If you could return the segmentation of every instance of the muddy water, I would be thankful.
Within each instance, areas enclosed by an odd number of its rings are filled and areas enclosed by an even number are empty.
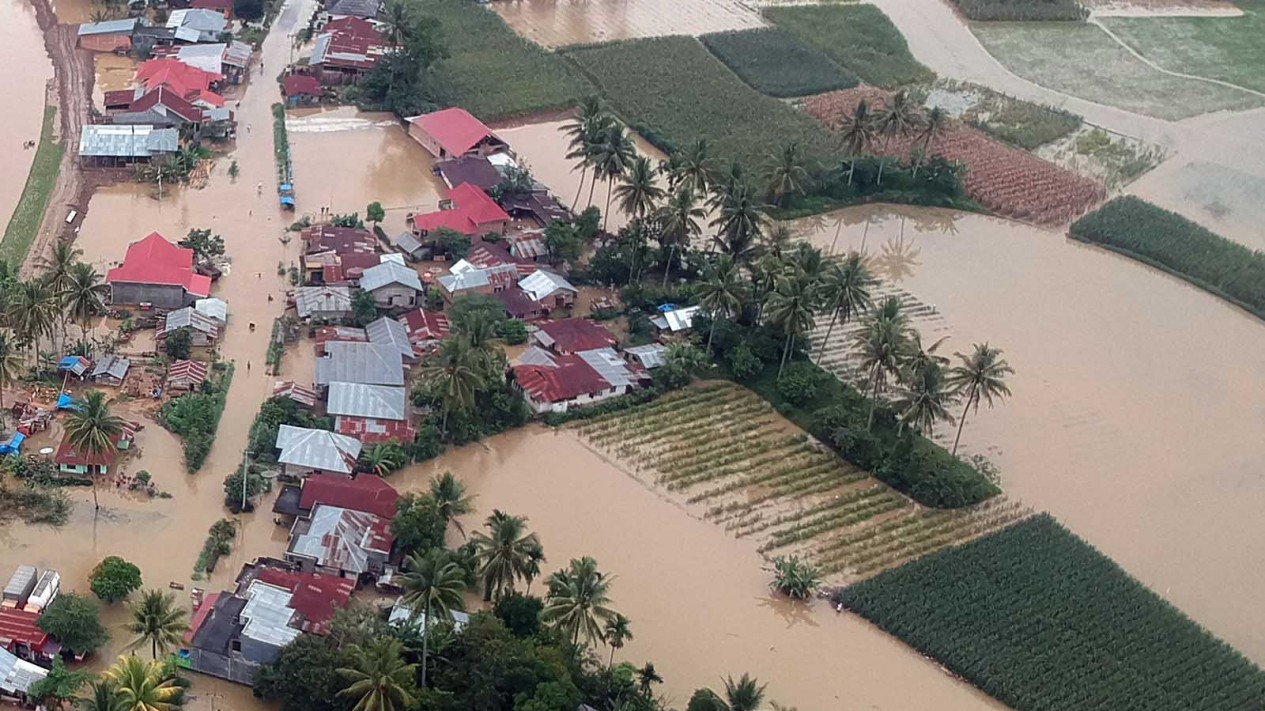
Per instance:
[[[580,190],[581,174],[574,163],[566,159],[569,137],[561,130],[567,121],[552,121],[496,130],[498,134],[508,142],[524,166],[530,169],[535,179],[546,185],[566,205],[574,204],[577,211],[582,210],[589,205],[591,174],[584,175],[584,189]],[[638,154],[649,158],[655,165],[666,158],[665,154],[636,134],[632,134]],[[630,218],[617,208],[617,198],[612,198],[608,229],[612,232],[627,224]],[[592,204],[606,211],[607,185],[600,181],[592,192]]]
[[[89,22],[94,11],[104,6],[100,3],[89,0],[52,0],[52,5],[59,22],[66,24],[75,24]]]
[[[985,340],[1000,348],[1017,372],[1010,384],[1015,396],[1002,407],[969,418],[962,441],[966,452],[983,452],[1001,466],[1006,492],[1037,510],[1047,510],[1174,604],[1260,663],[1265,663],[1265,619],[1257,610],[1257,593],[1265,583],[1265,542],[1259,534],[1259,512],[1265,505],[1265,441],[1259,436],[1265,423],[1265,324],[1188,285],[1113,254],[1065,240],[1064,236],[990,218],[939,211],[902,211],[911,216],[904,226],[905,241],[918,257],[906,267],[900,287],[934,308],[936,322],[926,330],[952,336],[942,351],[964,351]],[[898,237],[902,221],[879,213],[867,233],[871,253]],[[838,249],[859,247],[864,226],[865,209],[847,210]],[[831,221],[818,225],[816,243],[829,247],[836,227]]]
[[[95,79],[93,90],[94,96],[94,102],[98,108],[103,108],[103,92],[119,90],[133,87],[137,61],[130,57],[104,53],[94,53]]]
[[[23,189],[36,149],[23,147],[25,142],[39,139],[44,111],[46,82],[52,77],[52,66],[44,50],[42,34],[39,30],[33,8],[24,0],[0,0],[0,48],[0,55],[7,60],[10,71],[0,72],[0,94],[6,98],[0,105],[0,163],[7,167],[0,176],[0,224],[7,225]],[[21,71],[11,70],[20,64]]]
[[[666,681],[661,689],[677,708],[683,708],[692,690],[701,686],[719,687],[722,675],[750,672],[768,684],[768,698],[801,709],[984,709],[1001,707],[965,684],[956,681],[891,638],[855,617],[838,615],[826,605],[794,606],[770,595],[761,560],[750,543],[734,540],[718,527],[692,517],[581,444],[572,434],[532,427],[465,448],[435,461],[397,474],[392,481],[402,489],[421,489],[432,474],[451,469],[467,484],[479,511],[466,522],[467,531],[496,507],[529,518],[529,528],[539,534],[546,552],[548,572],[563,567],[572,556],[593,555],[605,571],[616,574],[612,595],[615,607],[633,620],[634,638],[615,657],[638,665],[651,660]]]
[[[765,24],[757,12],[743,3],[730,0],[508,0],[492,3],[492,7],[512,28],[532,41],[547,47],[552,47],[667,35],[699,35],[713,32],[760,27]]]

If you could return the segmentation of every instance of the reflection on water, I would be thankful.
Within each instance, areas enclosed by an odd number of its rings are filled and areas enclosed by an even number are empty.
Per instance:
[[[894,283],[899,283],[914,273],[914,268],[920,265],[918,258],[921,250],[910,241],[907,241],[903,233],[898,236],[890,239],[883,244],[878,254],[871,258],[871,264],[877,276],[886,281]]]
[[[21,58],[21,71],[11,64],[8,71],[0,72],[0,118],[0,163],[6,167],[0,174],[0,225],[7,225],[23,189],[36,149],[24,147],[25,142],[39,139],[44,111],[46,82],[52,77],[52,66],[44,50],[42,34],[39,30],[33,8],[24,0],[0,0],[0,46],[4,46],[4,55],[10,59]]]
[[[902,208],[907,243],[918,250],[919,267],[899,285],[927,306],[916,320],[926,340],[950,335],[943,352],[965,351],[985,340],[1002,349],[1016,373],[1009,384],[1015,395],[1001,407],[971,415],[962,438],[965,453],[986,453],[1001,466],[1008,494],[1037,510],[1048,510],[1174,604],[1260,663],[1265,661],[1265,619],[1256,609],[1256,592],[1265,585],[1265,542],[1256,523],[1265,504],[1265,440],[1260,434],[1265,424],[1265,324],[1191,286],[1119,256],[1066,240],[1061,234],[981,216]],[[876,216],[867,233],[870,243],[900,238],[901,219]],[[860,247],[864,226],[845,225],[838,250]],[[834,233],[823,231],[814,240],[827,247]],[[951,236],[944,229],[949,216],[959,232]]]

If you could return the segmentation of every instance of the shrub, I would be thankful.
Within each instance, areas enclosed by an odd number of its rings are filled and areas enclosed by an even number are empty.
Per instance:
[[[1112,561],[1043,514],[965,545],[944,550],[840,591],[837,600],[1009,706],[1020,711],[1054,709],[1253,709],[1265,695],[1265,673],[1133,578]]]
[[[174,359],[188,359],[191,351],[191,336],[188,328],[180,328],[166,334],[164,345],[164,349],[167,355]]]
[[[543,603],[539,598],[514,592],[500,597],[495,604],[494,613],[511,633],[518,637],[527,638],[534,636],[540,629],[540,615],[543,609]]]
[[[827,5],[792,7],[769,7],[764,14],[779,27],[819,50],[866,83],[878,86],[893,87],[933,79],[933,73],[914,59],[903,36],[882,11],[873,5],[864,4],[844,5]]]
[[[779,394],[784,400],[793,405],[801,405],[812,400],[830,376],[810,362],[805,361],[790,364],[781,377],[777,381],[777,387]]]
[[[792,35],[778,28],[761,28],[751,30],[735,31],[704,35],[700,39],[711,52],[751,87],[767,95],[783,98],[803,96],[852,87],[858,84],[857,77],[841,67],[817,49],[808,46]]]
[[[159,420],[165,428],[181,437],[184,449],[186,470],[190,473],[196,473],[203,464],[211,449],[223,410],[233,371],[231,365],[223,376],[216,390],[212,393],[192,393],[180,396],[164,404],[159,412]]]
[[[1265,254],[1221,237],[1173,212],[1167,211],[1131,195],[1112,200],[1097,211],[1083,217],[1070,226],[1069,235],[1074,239],[1099,245],[1166,271],[1239,306],[1265,319]]]
[[[90,654],[101,648],[110,638],[100,621],[97,605],[88,599],[73,593],[63,592],[44,610],[37,621],[38,627],[61,643],[64,650],[76,654]]]
[[[94,568],[89,577],[90,587],[96,597],[110,604],[125,598],[132,592],[140,588],[142,584],[141,570],[136,566],[117,556],[110,556],[105,558]]]
[[[522,321],[514,320],[504,320],[498,324],[497,329],[498,336],[504,340],[508,345],[520,345],[527,342],[528,338],[528,332],[526,326]]]
[[[953,0],[961,11],[970,20],[983,21],[1084,21],[1088,16],[1089,10],[1077,0]]]
[[[233,514],[254,510],[254,498],[268,489],[268,481],[259,473],[257,465],[252,464],[245,467],[239,466],[237,470],[226,478],[223,485],[225,494],[225,505]]]

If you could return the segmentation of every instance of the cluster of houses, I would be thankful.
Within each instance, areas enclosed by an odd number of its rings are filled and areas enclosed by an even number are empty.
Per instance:
[[[254,49],[248,44],[231,39],[230,24],[231,5],[222,10],[220,0],[195,0],[200,7],[172,10],[163,26],[152,26],[144,16],[79,25],[78,34],[79,47],[94,52],[135,53],[146,58],[137,68],[133,88],[104,92],[104,113],[81,128],[79,156],[85,165],[113,167],[170,156],[179,150],[183,135],[194,133],[207,137],[227,137],[234,131],[234,116],[220,92],[225,85],[239,83],[248,70]]]
[[[61,652],[61,644],[40,628],[38,622],[43,612],[60,593],[60,574],[54,570],[40,571],[33,566],[20,565],[11,576],[0,594],[0,699],[15,699],[19,704],[28,702],[29,687],[48,676],[46,666]]]
[[[288,105],[297,106],[317,103],[323,95],[326,87],[358,83],[390,49],[380,18],[384,4],[382,0],[329,0],[312,20],[313,44],[311,52],[282,79],[282,90]]]

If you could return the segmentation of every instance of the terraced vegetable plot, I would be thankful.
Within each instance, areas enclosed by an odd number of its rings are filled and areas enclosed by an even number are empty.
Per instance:
[[[1117,711],[1216,711],[1257,709],[1265,695],[1265,673],[1133,578],[1110,560],[1044,514],[957,548],[943,551],[841,590],[836,599],[1007,705],[1017,710],[1094,709]]]
[[[778,415],[768,403],[744,388],[728,383],[710,383],[675,393],[635,408],[579,422],[572,427],[593,445],[610,452],[686,502],[704,508],[704,516],[739,537],[756,537],[762,554],[773,555],[796,554],[821,566],[824,575],[847,579],[863,578],[933,551],[968,540],[1011,523],[1027,514],[1019,505],[998,497],[978,506],[950,511],[926,509],[848,463]]]

